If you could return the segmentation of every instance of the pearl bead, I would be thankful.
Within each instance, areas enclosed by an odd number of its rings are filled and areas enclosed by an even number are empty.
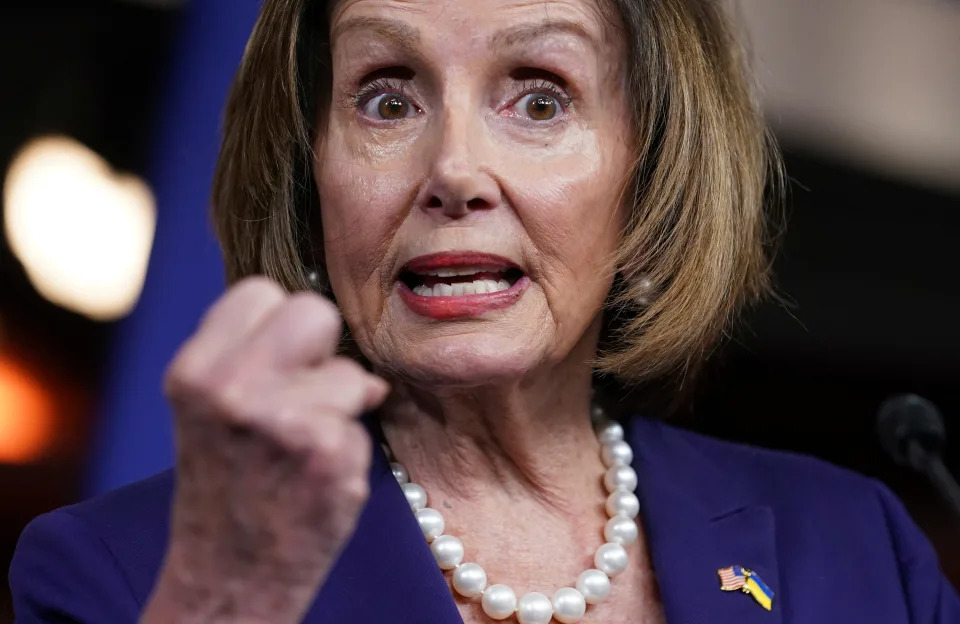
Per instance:
[[[395,477],[399,484],[403,485],[409,482],[409,476],[404,466],[398,463],[394,462],[390,464],[390,465],[393,476]]]
[[[609,542],[600,546],[595,553],[594,562],[597,568],[609,576],[614,576],[622,572],[626,569],[628,561],[626,551],[620,544]]]
[[[580,574],[576,583],[576,589],[582,593],[587,604],[598,604],[607,598],[611,590],[611,585],[609,577],[603,572],[597,569],[589,569]]]
[[[529,592],[520,598],[517,605],[517,619],[520,624],[548,624],[553,616],[553,607],[549,598],[544,594],[537,592]]]
[[[574,588],[566,587],[556,591],[553,597],[552,601],[555,619],[563,624],[574,624],[580,621],[585,613],[586,607],[585,597],[581,592]]]
[[[483,593],[481,603],[482,609],[486,615],[495,620],[503,620],[511,617],[516,610],[517,606],[517,599],[513,590],[506,585],[496,584],[487,588]]]
[[[596,422],[603,422],[605,415],[605,410],[600,406],[595,404],[591,405],[590,412],[591,419]]]
[[[638,481],[637,473],[630,465],[615,465],[608,469],[604,476],[604,484],[608,492],[611,493],[617,490],[635,491]]]
[[[458,538],[448,535],[442,535],[433,540],[431,546],[431,550],[440,568],[444,570],[449,570],[458,566],[461,562],[464,556],[464,549],[462,543]]]
[[[455,590],[464,597],[470,598],[474,598],[482,594],[487,584],[487,576],[484,570],[478,565],[474,563],[465,563],[457,567],[454,572],[452,583]]]
[[[635,494],[631,492],[621,491],[615,491],[608,496],[605,507],[609,516],[613,517],[618,515],[630,518],[635,518],[639,512],[639,501]]]
[[[426,507],[427,501],[427,495],[425,491],[420,485],[413,483],[406,483],[401,485],[401,487],[406,498],[411,507],[415,512]]]
[[[597,432],[598,441],[605,445],[624,440],[624,430],[620,423],[613,421],[608,421],[601,426]]]
[[[440,512],[432,508],[423,508],[415,512],[416,518],[424,535],[428,542],[432,541],[437,537],[443,534],[445,526],[444,520]]]
[[[604,463],[608,468],[614,465],[627,465],[631,463],[633,459],[633,453],[631,448],[627,442],[622,440],[607,444],[602,445],[602,459]]]
[[[604,536],[607,541],[620,544],[624,546],[631,544],[638,539],[638,526],[634,520],[623,516],[615,516],[606,523],[604,530]]]

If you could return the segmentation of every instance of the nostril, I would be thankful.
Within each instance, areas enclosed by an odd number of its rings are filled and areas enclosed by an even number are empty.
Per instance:
[[[483,209],[487,207],[488,203],[484,199],[480,198],[473,198],[467,202],[468,209],[473,210]]]
[[[443,203],[440,198],[435,195],[428,200],[427,206],[429,208],[443,208]]]

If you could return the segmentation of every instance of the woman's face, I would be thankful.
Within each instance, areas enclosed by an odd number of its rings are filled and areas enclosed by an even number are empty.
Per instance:
[[[344,0],[336,6],[331,24],[333,90],[329,114],[316,146],[315,176],[320,193],[327,269],[333,290],[355,340],[374,365],[417,383],[468,386],[512,380],[572,356],[589,357],[595,347],[601,307],[612,283],[611,256],[617,246],[623,215],[618,193],[631,161],[628,103],[621,85],[623,43],[608,37],[609,28],[593,0]]]

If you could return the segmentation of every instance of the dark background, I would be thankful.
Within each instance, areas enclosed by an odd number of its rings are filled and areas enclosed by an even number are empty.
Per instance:
[[[882,399],[897,392],[917,392],[935,401],[944,412],[951,438],[946,460],[955,474],[960,472],[960,347],[957,240],[960,229],[960,196],[951,188],[921,185],[844,162],[828,151],[782,137],[790,181],[787,226],[775,267],[777,288],[788,304],[771,301],[749,312],[737,334],[710,362],[691,404],[676,416],[682,424],[721,437],[811,454],[883,480],[899,495],[938,550],[946,574],[960,587],[960,530],[925,480],[894,465],[881,451],[874,432],[875,413]],[[15,151],[32,137],[48,133],[69,134],[100,153],[117,168],[146,176],[154,121],[165,83],[166,61],[176,43],[181,7],[158,8],[106,0],[8,2],[0,10],[0,171],[5,171]],[[36,293],[4,240],[0,237],[0,354],[21,364],[57,394],[59,407],[56,440],[41,461],[0,467],[0,623],[9,615],[5,571],[19,532],[34,515],[78,499],[96,433],[100,392],[116,325],[94,322],[50,304]]]

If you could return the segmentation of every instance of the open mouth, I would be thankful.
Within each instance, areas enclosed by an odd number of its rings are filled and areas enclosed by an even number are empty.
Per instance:
[[[500,268],[485,266],[464,266],[415,271],[405,269],[398,277],[414,294],[425,297],[455,297],[498,293],[510,290],[523,276],[523,272],[517,268]]]
[[[422,256],[410,260],[400,272],[397,279],[399,296],[413,312],[419,315],[441,320],[481,315],[487,312],[508,307],[520,300],[531,281],[521,268],[506,258],[481,252],[466,252],[452,251]]]

